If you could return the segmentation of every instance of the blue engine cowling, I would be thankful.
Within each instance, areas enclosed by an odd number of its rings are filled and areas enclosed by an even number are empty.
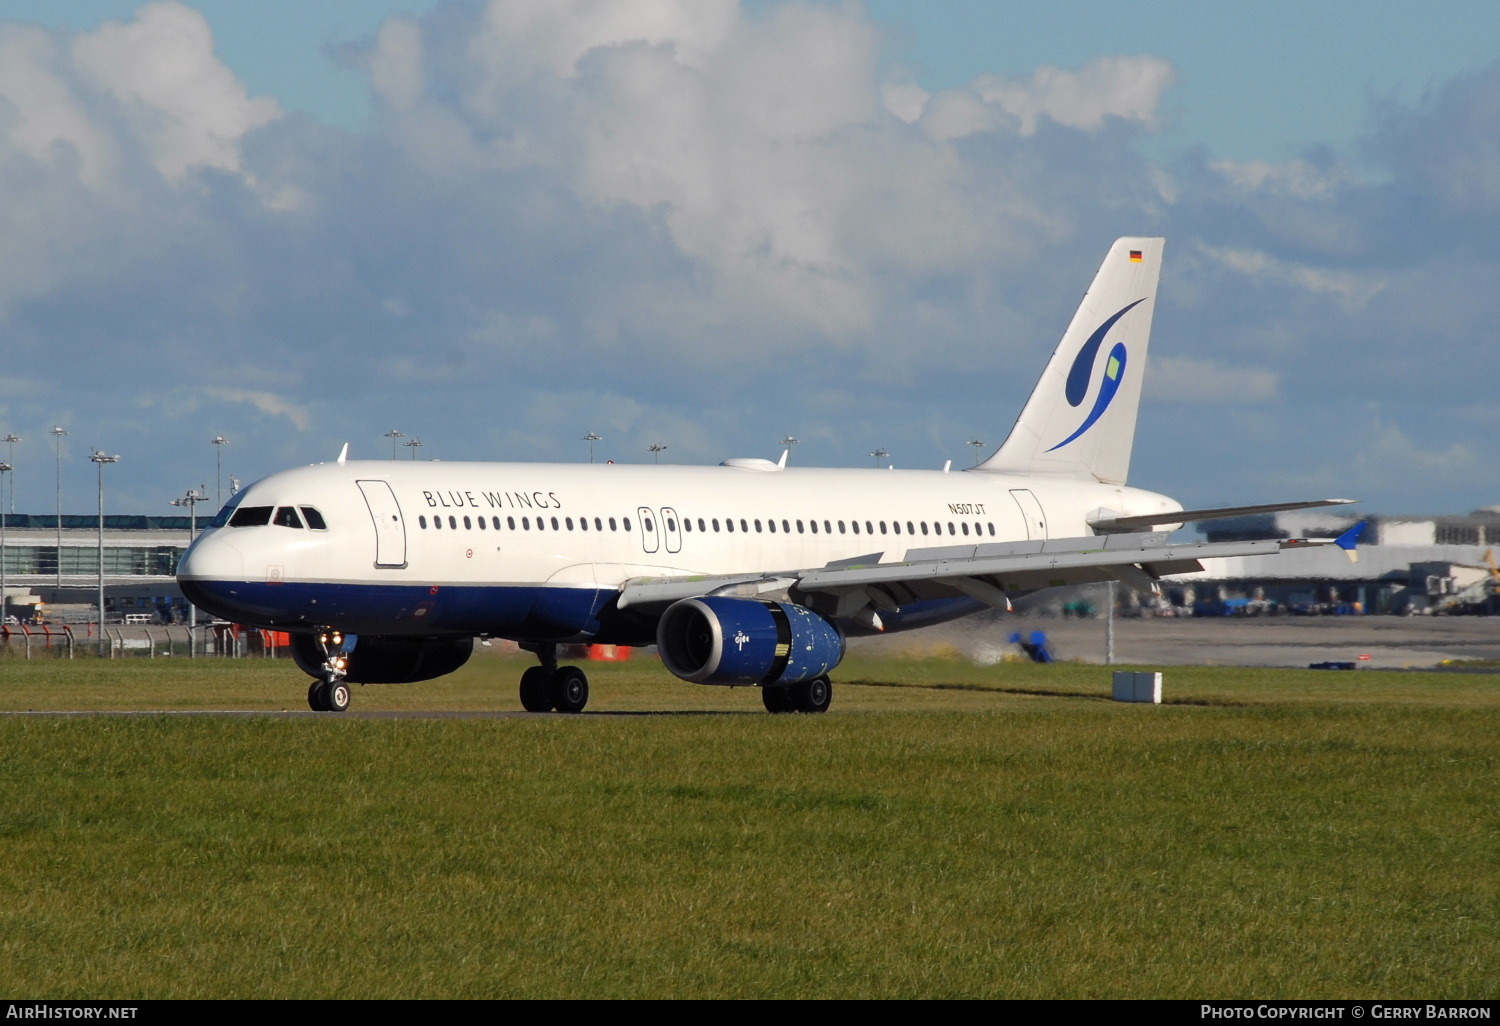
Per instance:
[[[726,597],[711,596],[681,600],[667,609],[658,624],[657,641],[664,664],[675,675],[689,682],[726,685],[784,685],[810,680],[825,674],[840,662],[845,653],[845,638],[834,624],[808,608],[795,604]]]

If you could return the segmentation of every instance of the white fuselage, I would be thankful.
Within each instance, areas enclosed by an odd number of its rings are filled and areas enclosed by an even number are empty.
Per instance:
[[[1087,521],[1101,509],[1132,516],[1181,509],[1172,499],[1138,489],[1035,476],[1022,478],[981,472],[790,468],[755,460],[761,468],[369,461],[314,465],[272,475],[236,495],[235,517],[257,509],[314,508],[326,524],[325,530],[268,523],[210,528],[192,545],[178,570],[181,581],[204,589],[212,611],[261,626],[307,625],[355,629],[375,614],[360,599],[318,603],[318,588],[358,588],[363,596],[430,593],[440,607],[444,590],[462,589],[472,608],[485,588],[533,594],[539,589],[573,589],[607,597],[632,578],[772,572],[818,567],[840,560],[895,562],[916,550],[1092,534]],[[526,635],[514,608],[497,609],[489,625],[478,608],[445,620],[431,602],[403,601],[397,629]]]

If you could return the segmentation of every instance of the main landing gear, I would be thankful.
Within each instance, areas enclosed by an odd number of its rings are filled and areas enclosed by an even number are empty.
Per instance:
[[[770,713],[788,713],[795,712],[818,713],[826,711],[831,703],[833,688],[830,678],[825,675],[791,685],[763,686],[761,690],[764,707]]]
[[[523,708],[531,712],[550,712],[578,713],[583,711],[589,698],[589,681],[583,670],[575,666],[557,666],[557,646],[553,644],[522,645],[525,650],[536,653],[542,665],[526,669],[520,683],[520,697]]]
[[[344,636],[336,630],[319,634],[318,640],[324,659],[319,675],[309,687],[308,700],[310,708],[314,711],[344,712],[348,709],[351,699],[350,687],[345,679],[348,663],[348,653],[344,651]]]

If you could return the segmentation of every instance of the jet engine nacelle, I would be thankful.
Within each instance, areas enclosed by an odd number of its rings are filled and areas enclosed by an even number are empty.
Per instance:
[[[359,635],[348,657],[345,679],[351,683],[408,683],[432,679],[455,671],[467,661],[472,652],[473,638],[426,638]],[[293,634],[291,647],[296,664],[312,677],[321,676],[324,657],[316,635]]]
[[[784,685],[807,681],[825,674],[840,662],[845,653],[845,638],[834,624],[808,608],[796,604],[727,597],[708,596],[681,600],[668,608],[658,624],[657,639],[662,661],[673,674],[689,682],[726,685]]]

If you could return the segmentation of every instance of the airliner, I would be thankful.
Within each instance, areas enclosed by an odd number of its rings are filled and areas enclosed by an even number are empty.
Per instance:
[[[291,633],[295,661],[311,678],[308,703],[316,712],[348,709],[352,684],[419,682],[450,673],[467,662],[476,639],[511,639],[539,660],[520,677],[520,704],[529,712],[581,712],[589,699],[589,682],[580,667],[558,665],[558,647],[577,643],[656,647],[668,671],[698,684],[758,687],[768,712],[822,712],[832,702],[831,676],[852,636],[910,630],[997,608],[1041,589],[1112,580],[1149,593],[1165,575],[1201,570],[1202,558],[1268,554],[1308,541],[1173,542],[1170,535],[1183,524],[1217,517],[1344,503],[1336,499],[1189,510],[1165,495],[1126,486],[1164,243],[1160,238],[1121,238],[1114,243],[1007,439],[989,459],[967,470],[800,468],[762,458],[731,458],[716,466],[379,461],[338,460],[274,474],[237,492],[186,551],[176,573],[183,592],[198,607],[232,622]],[[1358,528],[1331,542],[1353,555]]]

